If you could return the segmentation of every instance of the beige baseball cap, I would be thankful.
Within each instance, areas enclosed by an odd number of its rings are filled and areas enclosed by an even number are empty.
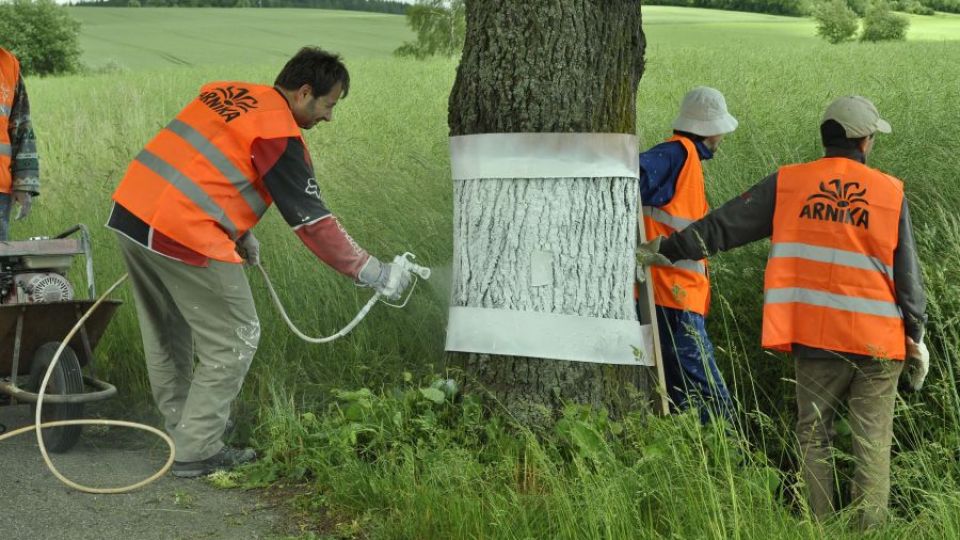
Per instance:
[[[672,125],[672,129],[706,137],[730,133],[737,128],[738,122],[728,111],[724,96],[717,89],[701,86],[693,89],[685,95],[682,101],[679,114]]]
[[[877,132],[886,133],[892,133],[891,125],[880,117],[878,110],[871,101],[861,96],[845,96],[836,99],[826,109],[821,124],[829,120],[834,120],[843,127],[847,138],[855,139],[869,136]]]

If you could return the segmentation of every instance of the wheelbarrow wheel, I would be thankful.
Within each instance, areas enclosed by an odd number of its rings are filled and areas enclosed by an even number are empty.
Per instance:
[[[84,393],[84,386],[81,369],[77,356],[70,347],[65,347],[58,361],[46,389],[45,395],[63,395]],[[65,427],[45,428],[43,432],[44,442],[48,450],[55,453],[62,453],[71,449],[79,438],[83,426],[63,426]],[[43,345],[37,349],[33,357],[30,376],[30,387],[32,391],[37,392],[49,365],[60,344],[54,341]],[[83,412],[83,404],[62,404],[44,403],[42,413],[42,422],[79,419]]]

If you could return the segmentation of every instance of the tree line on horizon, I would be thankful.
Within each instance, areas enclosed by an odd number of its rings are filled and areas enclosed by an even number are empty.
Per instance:
[[[90,0],[73,2],[72,5],[80,7],[214,7],[231,8],[235,7],[246,8],[252,7],[273,8],[280,8],[284,7],[362,11],[395,14],[404,14],[409,5],[395,0]]]
[[[823,0],[643,0],[642,5],[666,5],[684,7],[694,7],[738,11],[753,12],[792,16],[807,16],[814,13]],[[945,12],[960,13],[960,0],[845,0],[849,7],[859,15],[863,15],[873,4],[884,3],[892,10],[927,15],[932,14],[934,10]]]

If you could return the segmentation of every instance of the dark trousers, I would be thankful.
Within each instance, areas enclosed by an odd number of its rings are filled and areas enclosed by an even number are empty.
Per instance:
[[[11,195],[6,193],[0,193],[0,241],[8,240],[8,236],[10,213],[13,203]]]
[[[664,367],[665,382],[672,411],[682,411],[694,407],[698,409],[701,422],[707,424],[712,417],[719,416],[731,421],[733,407],[729,392],[716,364],[713,347],[706,330],[704,317],[698,313],[657,306],[657,321]]]

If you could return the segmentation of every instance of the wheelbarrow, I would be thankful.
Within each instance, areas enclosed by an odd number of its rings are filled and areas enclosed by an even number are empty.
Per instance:
[[[5,400],[12,404],[22,402],[36,404],[38,397],[37,391],[53,356],[64,338],[95,301],[96,292],[89,232],[81,223],[52,238],[34,238],[24,241],[0,242],[0,405]],[[81,418],[85,403],[107,399],[117,394],[114,386],[96,378],[94,350],[121,301],[107,300],[87,320],[62,353],[49,382],[43,399],[42,422]],[[76,444],[83,426],[65,426],[44,429],[44,440],[49,451],[65,453]],[[74,287],[66,276],[75,258],[82,255],[85,260],[87,299],[75,298]]]

